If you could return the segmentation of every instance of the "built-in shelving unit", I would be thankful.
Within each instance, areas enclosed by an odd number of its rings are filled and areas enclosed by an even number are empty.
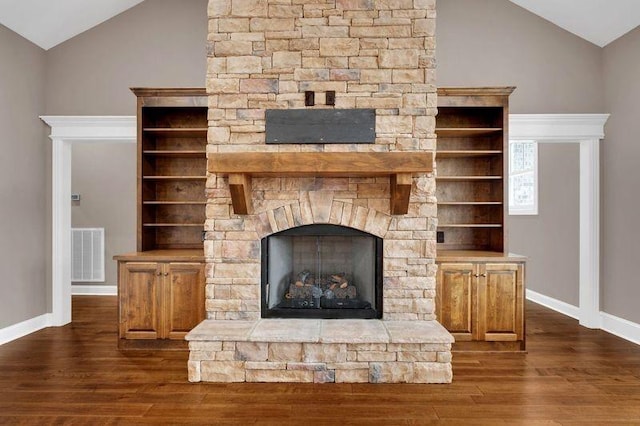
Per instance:
[[[506,222],[507,202],[508,98],[514,88],[510,87],[493,88],[442,88],[438,90],[438,114],[436,118],[437,148],[436,152],[438,215],[438,229],[436,295],[436,313],[438,321],[456,338],[453,351],[523,351],[525,347],[524,316],[525,258],[508,254]]]
[[[208,103],[205,89],[133,88],[137,98],[137,252],[113,256],[118,263],[119,333],[118,346],[122,349],[186,349],[185,335],[205,318],[204,302],[205,292],[203,236],[206,204],[205,186],[206,182],[207,108]]]
[[[438,250],[478,250],[503,253],[506,249],[505,236],[506,153],[508,146],[507,136],[508,114],[508,97],[514,88],[464,88],[438,89],[438,114],[436,118],[437,149],[436,153],[437,171],[438,231],[445,242],[438,243]]]
[[[132,89],[138,97],[138,136],[139,140],[138,189],[139,197],[138,220],[138,251],[162,249],[201,249],[205,217],[206,150],[207,138],[207,110],[206,95],[203,89]]]

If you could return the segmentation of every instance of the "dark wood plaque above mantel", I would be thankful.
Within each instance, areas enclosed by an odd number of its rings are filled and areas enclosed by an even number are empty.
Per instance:
[[[255,176],[260,177],[303,177],[307,176],[322,177],[363,177],[390,176],[390,212],[395,215],[407,213],[412,183],[413,173],[428,173],[433,171],[433,152],[350,152],[346,153],[308,152],[279,153],[267,152],[247,152],[245,153],[210,153],[208,160],[208,172],[228,176],[233,207],[236,214],[250,214],[252,210],[251,189],[251,178]]]
[[[266,110],[266,144],[306,144],[310,143],[327,144],[350,144],[375,143],[375,109],[299,109],[277,110]]]

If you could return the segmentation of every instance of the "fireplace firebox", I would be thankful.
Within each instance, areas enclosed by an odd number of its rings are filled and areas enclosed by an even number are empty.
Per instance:
[[[354,318],[367,319],[382,318],[382,275],[383,241],[374,235],[348,227],[324,224],[313,224],[294,228],[273,234],[262,239],[262,269],[261,314],[263,318],[311,318],[334,319]]]

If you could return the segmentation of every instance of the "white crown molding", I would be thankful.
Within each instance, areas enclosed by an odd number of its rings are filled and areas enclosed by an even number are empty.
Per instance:
[[[609,117],[609,114],[510,114],[509,119],[509,138],[512,140],[526,140],[535,139],[539,141],[551,142],[555,141],[559,142],[600,139],[604,138],[604,126]]]
[[[135,142],[136,138],[136,116],[41,116],[40,118],[51,127],[50,139],[63,139],[69,141],[106,141],[129,142]]]
[[[72,294],[71,275],[71,170],[72,163],[71,150],[72,144],[105,142],[118,143],[136,143],[136,116],[41,116],[40,118],[51,127],[52,153],[52,317],[52,325],[61,326],[71,322],[71,298]]]
[[[52,314],[44,314],[37,317],[0,329],[0,345],[7,343],[52,325]]]

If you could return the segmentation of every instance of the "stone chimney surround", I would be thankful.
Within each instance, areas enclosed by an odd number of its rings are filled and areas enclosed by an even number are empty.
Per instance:
[[[436,210],[434,166],[436,97],[435,76],[435,0],[210,0],[207,89],[209,100],[208,164],[205,254],[207,265],[206,308],[208,317],[187,336],[190,346],[189,381],[234,382],[298,382],[447,383],[451,381],[451,336],[435,319],[435,288]],[[383,239],[383,319],[261,319],[261,239],[277,232],[309,224],[335,224],[367,232]],[[375,139],[369,143],[297,143],[275,144],[266,142],[267,110],[313,110],[323,109],[344,110],[367,109],[375,110]],[[315,104],[310,106],[304,92],[315,92]],[[339,170],[327,171],[327,164],[340,163]]]

